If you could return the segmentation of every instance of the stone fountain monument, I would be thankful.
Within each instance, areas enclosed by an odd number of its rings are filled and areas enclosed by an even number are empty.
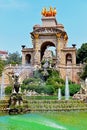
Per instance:
[[[74,93],[73,99],[81,100],[87,102],[87,77],[84,82],[81,82],[81,86],[80,91],[75,94]]]
[[[14,114],[25,113],[23,112],[28,111],[28,109],[27,100],[26,103],[24,101],[22,97],[22,94],[19,82],[18,83],[19,75],[17,74],[13,75],[12,77],[14,81],[13,90],[9,100],[9,114]]]

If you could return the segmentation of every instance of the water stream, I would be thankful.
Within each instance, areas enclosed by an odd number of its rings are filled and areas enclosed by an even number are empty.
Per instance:
[[[68,76],[66,74],[66,78],[65,87],[65,100],[69,100],[70,95],[69,92],[69,85],[68,80]]]
[[[58,92],[58,100],[61,100],[61,89],[59,87]]]
[[[5,94],[4,81],[4,73],[2,73],[2,80],[0,88],[0,98],[1,100],[4,99]]]

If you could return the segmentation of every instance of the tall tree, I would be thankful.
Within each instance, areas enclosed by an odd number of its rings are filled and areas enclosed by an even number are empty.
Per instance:
[[[15,53],[9,53],[8,60],[7,58],[6,64],[21,64],[21,57],[19,53],[17,52],[13,52]]]
[[[77,63],[80,63],[87,62],[87,43],[83,43],[81,47],[81,49],[80,47],[77,51],[76,57]]]
[[[83,66],[83,71],[80,76],[81,79],[85,80],[87,77],[87,64],[85,64],[84,68]]]
[[[2,74],[2,72],[4,68],[4,61],[0,59],[0,77]]]

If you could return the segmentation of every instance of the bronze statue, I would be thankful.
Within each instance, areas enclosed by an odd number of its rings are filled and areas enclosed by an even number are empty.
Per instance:
[[[43,8],[41,14],[46,17],[55,17],[55,16],[57,12],[55,7],[54,10],[51,6],[49,10],[48,10],[45,8]]]
[[[17,94],[19,91],[20,85],[18,81],[19,76],[18,75],[14,75],[14,89]]]

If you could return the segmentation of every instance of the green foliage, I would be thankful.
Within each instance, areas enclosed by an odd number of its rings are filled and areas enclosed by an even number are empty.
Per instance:
[[[4,61],[0,59],[0,77],[2,74],[3,69],[4,71]]]
[[[80,76],[81,79],[85,80],[87,77],[87,64],[86,64],[83,69],[83,71]]]
[[[59,72],[51,68],[52,69],[48,68],[50,69],[47,69],[48,76],[46,82],[44,82],[43,77],[43,69],[37,70],[34,72],[34,78],[25,79],[23,82],[22,87],[21,85],[22,90],[26,89],[27,90],[33,90],[37,92],[38,93],[44,93],[49,95],[53,95],[56,91],[57,93],[57,91],[60,86],[61,88],[64,83],[65,83],[64,80],[60,78],[59,73]]]
[[[80,85],[76,84],[70,84],[70,96],[72,96],[80,90]]]
[[[80,85],[76,84],[69,84],[69,88],[70,96],[72,96],[80,90]],[[65,85],[61,87],[63,88],[61,90],[63,97],[65,94]]]
[[[12,93],[12,86],[7,86],[5,89],[5,94],[8,95]]]
[[[57,90],[57,89],[62,87],[65,83],[63,79],[60,78],[59,72],[53,69],[49,71],[50,74],[48,75],[50,75],[46,82],[47,85],[52,85],[55,89],[56,92]]]
[[[27,78],[29,79],[25,79],[23,82],[23,84],[28,85],[26,84],[31,84],[35,83],[35,84],[41,81],[40,80],[38,77],[38,79],[34,78]]]
[[[42,85],[43,86],[39,85],[41,86],[37,86],[35,89],[36,92],[40,94],[43,93],[44,93],[44,91],[45,87]]]
[[[76,60],[77,58],[77,63],[85,63],[83,62],[87,63],[87,43],[83,43],[81,47],[81,49],[80,47],[77,51]],[[85,79],[87,76],[87,64],[86,64],[83,69],[83,71],[80,75],[80,78],[84,80],[85,80]]]
[[[48,70],[50,77],[60,77],[59,71],[53,69],[50,69]]]
[[[22,85],[21,86],[22,90],[26,90],[24,89],[29,90],[35,90],[36,92],[36,89],[40,86],[41,82],[42,81],[38,78],[29,78],[24,80]]]
[[[17,64],[21,64],[21,57],[19,53],[17,52],[13,53],[9,53],[8,60],[7,58],[6,64],[13,64],[13,65]]]
[[[26,90],[24,89],[29,90],[36,91],[38,93],[43,93],[51,95],[54,93],[54,87],[51,85],[47,85],[44,83],[43,82],[41,79],[34,78],[31,78],[24,80],[22,85],[21,86],[22,90]]]
[[[76,57],[77,63],[80,63],[87,62],[87,43],[83,43],[81,47],[81,49],[80,47],[77,51]]]
[[[35,74],[36,72],[36,74],[34,78],[30,78],[23,81],[22,88],[22,90],[26,89],[27,90],[31,90],[36,91],[36,92],[41,94],[42,93],[48,94],[49,95],[53,95],[57,93],[58,92],[58,88],[61,88],[62,92],[62,95],[65,95],[65,82],[61,77],[60,79],[60,75],[59,72],[51,68],[52,69],[48,68],[50,69],[47,69],[49,75],[46,81],[45,82],[38,76],[41,76],[42,73],[40,73],[44,71],[42,69],[38,70],[36,70]],[[71,84],[70,80],[69,82],[70,96],[72,96],[77,92],[79,91],[80,87],[79,85],[75,84]]]
[[[53,95],[55,91],[54,87],[51,85],[46,85],[44,88],[44,93],[48,94],[49,95]]]
[[[36,70],[33,72],[34,78],[38,78],[37,79],[41,77],[42,76],[40,70]]]
[[[35,92],[42,94],[40,93],[44,93],[50,95],[54,95],[56,92],[57,94],[58,88],[61,88],[62,92],[62,95],[65,95],[65,81],[64,80],[60,78],[59,73],[56,72],[58,71],[51,70],[49,71],[50,75],[46,82],[43,82],[43,80],[39,78],[31,78],[24,80],[22,86],[21,85],[22,90],[26,90],[24,89],[28,90],[37,91]],[[75,93],[79,91],[80,87],[80,85],[75,84],[71,84],[71,82],[68,83],[70,83],[69,86],[70,92],[70,96],[73,96]]]

